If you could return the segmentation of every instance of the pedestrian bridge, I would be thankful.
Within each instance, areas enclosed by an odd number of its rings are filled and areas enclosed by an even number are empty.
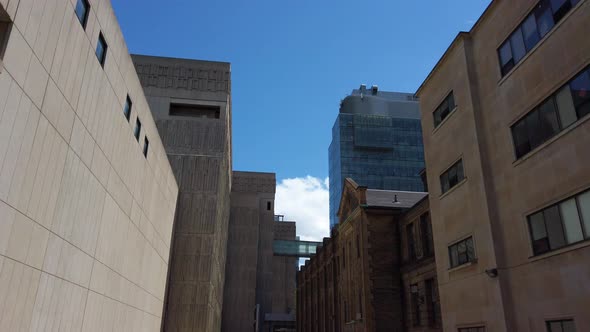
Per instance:
[[[295,240],[273,240],[273,252],[275,256],[282,256],[302,258],[308,258],[316,254],[318,247],[322,247],[322,242],[303,241]]]

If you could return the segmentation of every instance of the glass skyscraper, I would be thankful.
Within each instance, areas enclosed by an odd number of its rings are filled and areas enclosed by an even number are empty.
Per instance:
[[[330,229],[339,222],[337,215],[341,197],[344,178],[351,178],[359,185],[374,189],[409,191],[424,191],[423,183],[419,173],[424,167],[423,145],[418,101],[412,94],[378,91],[376,85],[369,90],[363,85],[342,101],[339,113],[332,130],[332,140],[329,150]]]

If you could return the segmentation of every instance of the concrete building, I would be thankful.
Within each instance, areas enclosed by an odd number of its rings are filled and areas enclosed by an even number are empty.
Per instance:
[[[48,1],[18,0],[0,0],[0,331],[159,331],[163,305],[171,237],[178,187],[109,0],[95,1],[54,0]]]
[[[430,193],[430,202],[444,331],[589,331],[590,279],[590,241],[590,174],[588,170],[590,137],[590,70],[590,2],[586,0],[541,1],[537,0],[510,1],[494,0],[470,31],[459,34],[418,90]]]
[[[292,257],[274,257],[273,244],[274,239],[295,240],[295,222],[275,221],[274,206],[276,183],[275,173],[233,172],[230,220],[226,270],[227,274],[225,286],[222,322],[222,331],[234,332],[245,331],[276,331],[280,328],[294,327],[295,291],[295,282],[297,259]]]
[[[424,191],[419,173],[424,167],[424,162],[420,122],[419,104],[413,94],[381,91],[375,86],[369,89],[362,85],[359,90],[355,90],[341,102],[339,113],[332,130],[332,141],[329,148],[329,161],[330,229],[338,223],[337,211],[341,198],[344,180],[349,177],[355,179],[359,185],[371,188],[408,191]]]
[[[413,331],[442,331],[436,277],[436,272],[427,197],[427,193],[368,189],[357,184],[350,178],[345,181],[339,212],[340,223],[332,231],[332,237],[324,239],[324,244],[317,254],[308,261],[298,274],[297,283],[297,319],[298,331],[330,332],[343,331],[386,331],[390,332]]]
[[[178,202],[174,228],[166,306],[163,325],[163,331],[219,331],[221,327],[221,316],[225,275],[230,199],[231,175],[231,87],[229,63],[133,55],[133,60],[147,99],[179,186]]]

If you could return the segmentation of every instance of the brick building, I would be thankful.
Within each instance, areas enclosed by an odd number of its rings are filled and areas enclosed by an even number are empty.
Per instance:
[[[297,299],[297,321],[299,331],[440,331],[440,313],[438,301],[436,274],[427,197],[427,193],[367,189],[358,185],[351,179],[346,179],[339,210],[340,224],[332,232],[332,237],[324,239],[324,245],[305,265],[298,274]]]

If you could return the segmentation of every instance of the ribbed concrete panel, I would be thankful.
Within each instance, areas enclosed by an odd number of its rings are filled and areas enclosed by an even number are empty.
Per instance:
[[[231,135],[230,128],[231,110],[230,87],[230,69],[228,63],[153,57],[136,55],[133,59],[152,112],[157,121],[157,127],[162,139],[180,189],[174,229],[174,243],[171,255],[167,302],[163,327],[164,331],[219,331],[221,327],[221,315],[225,277],[230,191],[231,157]],[[219,118],[205,118],[188,114],[178,115],[169,113],[172,104],[202,105],[219,108]]]

